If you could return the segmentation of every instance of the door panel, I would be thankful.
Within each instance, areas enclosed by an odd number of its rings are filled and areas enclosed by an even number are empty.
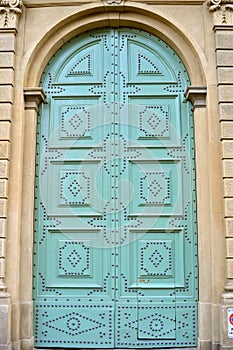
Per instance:
[[[42,85],[46,92],[46,103],[41,107],[38,123],[35,217],[34,282],[35,327],[35,345],[39,347],[132,348],[181,347],[195,346],[197,337],[197,254],[195,212],[195,184],[192,117],[189,104],[183,99],[184,91],[189,83],[185,69],[178,57],[164,42],[148,33],[130,28],[117,28],[89,32],[72,40],[59,50],[51,60],[42,77]]]

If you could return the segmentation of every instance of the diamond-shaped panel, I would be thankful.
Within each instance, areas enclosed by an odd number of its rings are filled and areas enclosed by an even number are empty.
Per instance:
[[[59,275],[65,275],[90,276],[91,272],[90,265],[90,241],[79,241],[73,240],[75,241],[59,241],[58,253],[58,257]]]
[[[77,305],[77,302],[71,301],[68,306],[64,299],[64,303],[50,303],[46,302],[42,303],[37,303],[35,306],[35,315],[36,319],[35,330],[35,340],[45,347],[67,347],[68,343],[72,348],[87,347],[98,347],[103,348],[107,346],[112,349],[113,345],[113,310],[111,306],[102,304],[103,305],[89,305],[84,302],[84,305]]]
[[[138,335],[139,339],[175,339],[176,335],[175,309],[175,306],[170,305],[170,307],[147,307],[143,306],[139,307],[139,320]]]
[[[90,205],[90,176],[88,172],[84,171],[61,171],[60,186],[60,204],[77,205]]]
[[[152,276],[167,276],[172,275],[172,240],[168,240],[164,241],[140,241],[140,269],[141,275]]]
[[[170,174],[171,173],[162,171],[160,172],[155,172],[151,171],[149,172],[145,172],[142,177],[141,175],[140,182],[140,197],[143,201],[145,205],[158,205],[171,204],[171,199],[170,197],[171,193]]]
[[[141,110],[139,110],[139,128],[138,132],[139,134],[139,138],[154,138],[169,137],[169,111],[168,106],[163,106],[149,105],[145,105],[145,107]]]
[[[82,138],[85,136],[90,136],[90,112],[87,107],[75,105],[66,105],[68,106],[63,106],[61,109],[61,136],[66,138],[69,137],[73,137]]]

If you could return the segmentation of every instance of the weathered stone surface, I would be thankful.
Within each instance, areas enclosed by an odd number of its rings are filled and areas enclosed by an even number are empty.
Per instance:
[[[7,216],[7,199],[1,199],[0,197],[0,218],[6,218]]]
[[[4,278],[5,276],[5,258],[0,258],[0,278]],[[0,323],[2,321],[1,317],[3,316],[1,315],[0,319]],[[1,339],[1,332],[0,334],[0,341]],[[1,341],[0,343],[1,345]]]
[[[1,121],[0,124],[0,141],[10,141],[10,134],[11,122],[7,121]]]
[[[218,83],[223,84],[227,83],[228,85],[231,81],[233,84],[233,67],[221,67],[217,69],[218,81]]]
[[[231,66],[233,61],[233,50],[217,50],[217,65],[220,66]]]
[[[9,161],[7,160],[0,160],[0,178],[8,178],[9,170]]]
[[[233,219],[228,218],[225,220],[226,228],[226,236],[229,237],[233,237]]]
[[[232,120],[233,122],[233,103],[221,103],[219,104],[220,110],[220,118],[218,119],[223,120]]]
[[[7,120],[11,121],[12,117],[12,101],[11,101],[7,103],[6,102],[2,103],[0,103],[0,121],[3,120]]]
[[[233,47],[233,37],[231,31],[226,32],[222,33],[218,32],[216,34],[216,48],[223,49],[232,49]]]
[[[7,33],[1,33],[0,40],[0,52],[9,51],[15,51],[15,37],[14,33],[9,33],[5,32]]]
[[[23,302],[25,303],[20,303],[20,312],[21,316],[23,316],[22,326],[20,330],[21,335],[22,339],[31,339],[33,335],[32,323],[33,317],[33,303],[31,302]]]
[[[12,52],[8,52],[4,53],[0,52],[0,68],[13,68],[14,66],[14,58],[15,60],[14,53]]]
[[[224,180],[224,196],[227,197],[233,197],[233,178],[229,179],[229,178],[225,179]]]
[[[0,236],[1,238],[6,237],[6,219],[4,218],[0,218]]]
[[[14,72],[13,68],[0,68],[0,85],[5,84],[9,84],[13,85],[14,77]]]
[[[225,216],[228,217],[233,217],[233,198],[226,198],[225,201]]]
[[[6,241],[5,238],[0,238],[0,258],[5,257],[5,245]]]
[[[229,122],[223,121],[225,122],[221,122],[221,134],[222,138],[227,139],[233,139],[233,121],[231,122],[230,120]]]
[[[219,101],[222,102],[233,102],[233,86],[229,85],[220,85],[219,88]]]
[[[233,259],[227,259],[227,278],[233,278]]]
[[[229,158],[229,159],[233,158],[233,140],[231,141],[227,141],[229,140],[225,141],[225,139],[222,143],[223,151],[223,157],[225,158]]]
[[[7,198],[8,194],[8,180],[6,179],[0,179],[0,198]]]
[[[9,155],[10,145],[9,141],[1,141],[0,144],[0,160],[3,159],[9,159]]]
[[[13,98],[13,86],[11,85],[0,85],[0,103],[7,103],[5,102],[9,103],[12,102]]]
[[[6,298],[2,297],[0,301],[0,330],[1,328],[0,337],[0,348],[1,350],[10,349],[10,345],[11,339],[10,340],[11,321],[11,309],[10,302],[9,298]],[[2,266],[2,262],[4,262],[4,259],[0,258],[0,275],[1,277]]]
[[[227,242],[226,240],[227,246],[227,257],[233,257],[233,238],[227,238]]]

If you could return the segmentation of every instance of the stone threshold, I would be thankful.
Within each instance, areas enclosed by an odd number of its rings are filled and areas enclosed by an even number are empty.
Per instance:
[[[198,350],[198,348],[197,347],[193,348],[185,348],[181,347],[183,348],[134,348],[136,349],[132,348],[96,348],[34,348],[34,350],[128,350],[126,349],[131,350]]]

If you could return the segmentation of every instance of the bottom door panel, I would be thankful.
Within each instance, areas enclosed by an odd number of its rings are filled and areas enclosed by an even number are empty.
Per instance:
[[[176,339],[176,308],[173,302],[172,304],[166,304],[162,306],[141,305],[138,308],[138,323],[137,327],[138,331],[138,339],[152,340],[157,339],[155,340],[168,339]]]
[[[53,302],[35,303],[35,334],[36,342],[40,344],[43,347],[76,347],[99,348],[110,348],[114,347],[114,309],[113,305],[93,304],[79,305],[76,300],[68,303],[65,298],[63,303]]]
[[[160,348],[181,347],[189,347],[196,346],[196,332],[197,312],[196,305],[193,303],[177,304],[175,309],[173,305],[163,303],[165,304],[156,306],[154,304],[150,306],[148,304],[143,306],[131,305],[122,305],[117,308],[117,313],[118,325],[116,333],[116,348]]]

